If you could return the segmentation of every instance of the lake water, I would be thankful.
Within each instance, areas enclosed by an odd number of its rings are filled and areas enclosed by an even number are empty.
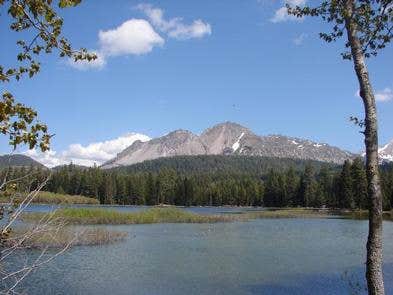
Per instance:
[[[133,294],[140,295],[230,294],[351,294],[350,282],[364,284],[365,243],[367,235],[367,221],[332,219],[261,219],[247,222],[208,224],[164,224],[111,226],[107,228],[129,232],[126,241],[110,245],[89,247],[75,247],[29,277],[24,285],[29,294]],[[393,222],[385,222],[384,233],[385,250],[384,255],[387,294],[393,294]],[[235,208],[190,208],[191,211],[207,214],[225,212],[235,213],[241,210],[250,210]],[[115,210],[140,210],[140,207],[124,207],[114,206]],[[44,211],[49,210],[49,206],[34,206],[32,210]]]

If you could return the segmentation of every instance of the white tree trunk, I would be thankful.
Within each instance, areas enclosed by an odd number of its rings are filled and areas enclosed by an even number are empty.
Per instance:
[[[356,24],[352,18],[355,5],[354,0],[346,0],[346,28],[350,45],[354,68],[359,82],[360,96],[362,97],[365,111],[365,128],[366,166],[368,185],[369,213],[369,231],[367,245],[367,254],[366,275],[369,294],[373,294],[381,295],[385,294],[384,289],[382,266],[382,206],[382,195],[379,172],[378,147],[378,134],[377,113],[374,94],[369,78],[369,76],[361,44],[358,37]]]

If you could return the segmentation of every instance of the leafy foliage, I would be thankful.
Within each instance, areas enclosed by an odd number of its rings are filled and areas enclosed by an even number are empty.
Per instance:
[[[47,126],[36,120],[37,114],[33,109],[15,101],[15,100],[11,93],[6,92],[2,94],[2,99],[0,102],[0,132],[9,137],[9,144],[15,148],[22,143],[28,145],[31,150],[38,144],[41,151],[48,151],[51,135],[48,134]]]
[[[19,39],[16,43],[19,49],[16,55],[16,64],[10,67],[6,67],[0,63],[0,82],[4,83],[9,82],[12,78],[18,81],[24,76],[31,78],[37,74],[40,70],[40,63],[38,59],[42,53],[49,54],[57,50],[60,57],[66,57],[74,59],[75,61],[82,60],[90,61],[95,59],[97,55],[89,53],[84,47],[78,50],[73,49],[69,41],[62,35],[63,19],[58,15],[56,7],[52,0],[0,0],[0,8],[4,8],[10,19],[10,30],[16,33],[23,33],[23,36],[28,36],[28,40]],[[0,102],[0,132],[9,137],[10,145],[15,148],[21,144],[27,144],[29,148],[39,147],[41,151],[47,151],[49,147],[51,136],[48,132],[47,126],[37,120],[37,112],[31,108],[17,102],[11,93],[5,91]],[[78,5],[82,0],[58,0],[57,7],[61,9]]]
[[[391,42],[393,37],[393,0],[358,0],[354,1],[354,10],[352,16],[357,28],[359,40],[361,44],[364,56],[367,57],[376,56],[379,50],[385,48],[387,44]],[[345,28],[345,18],[347,17],[346,0],[333,0],[331,1],[322,1],[318,6],[312,7],[309,6],[303,7],[298,6],[294,7],[287,5],[288,13],[297,17],[314,16],[320,17],[325,21],[332,24],[332,30],[329,32],[324,32],[320,33],[320,38],[329,43],[337,40],[344,36]],[[351,59],[351,55],[350,51],[346,51],[342,53],[343,59]],[[346,48],[350,48],[350,44],[348,40],[345,44]]]
[[[24,31],[31,34],[31,40],[18,40],[17,43],[20,49],[17,55],[18,66],[5,69],[4,67],[0,65],[0,81],[8,81],[12,78],[18,80],[24,75],[32,77],[40,71],[40,63],[34,58],[43,53],[52,53],[54,49],[58,49],[60,57],[72,57],[75,61],[82,60],[92,61],[96,56],[87,52],[85,48],[74,50],[69,42],[62,34],[63,20],[58,14],[53,4],[53,0],[1,0],[0,4],[5,6],[11,19],[10,29],[15,32],[20,32]],[[57,7],[62,8],[72,7],[79,4],[82,0],[58,0]]]

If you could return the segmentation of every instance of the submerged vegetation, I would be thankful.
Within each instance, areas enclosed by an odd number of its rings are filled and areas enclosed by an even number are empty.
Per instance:
[[[127,233],[125,232],[110,230],[102,228],[92,228],[78,229],[71,227],[64,227],[60,229],[54,227],[39,234],[25,234],[32,232],[27,228],[21,228],[14,231],[10,238],[10,244],[18,236],[24,236],[28,237],[24,241],[22,246],[28,248],[36,249],[47,248],[63,248],[75,246],[91,246],[109,244],[121,241],[127,237]]]

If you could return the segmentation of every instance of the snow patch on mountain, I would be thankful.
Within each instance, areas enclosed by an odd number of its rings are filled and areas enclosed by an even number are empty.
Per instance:
[[[242,132],[238,139],[232,146],[232,148],[234,152],[238,150],[240,146],[240,141],[245,134],[246,133]]]

